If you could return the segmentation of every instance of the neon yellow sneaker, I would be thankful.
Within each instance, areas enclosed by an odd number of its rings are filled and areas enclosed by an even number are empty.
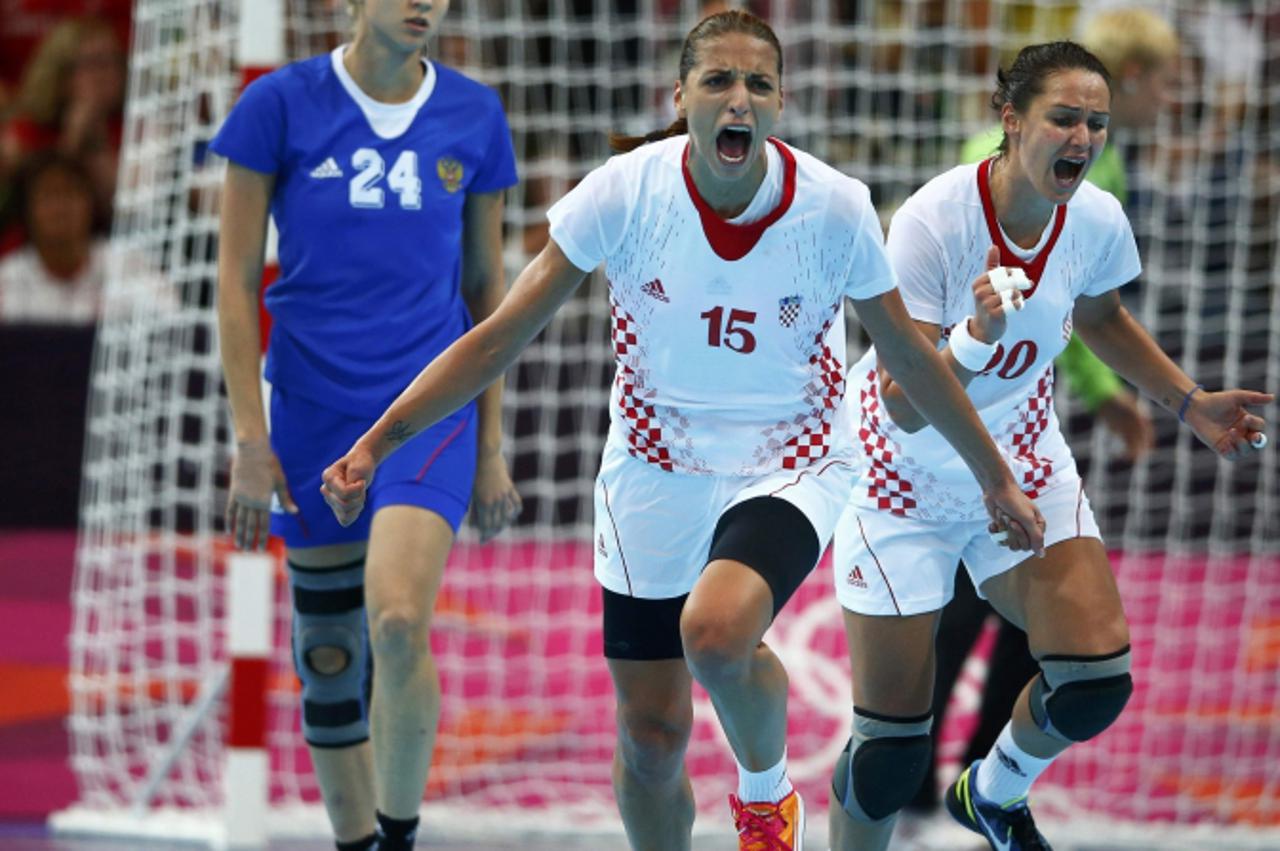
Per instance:
[[[1038,830],[1031,815],[1025,796],[1002,806],[981,796],[975,788],[977,769],[982,760],[975,760],[946,791],[945,804],[950,815],[963,826],[985,837],[994,851],[1052,851],[1050,844]]]

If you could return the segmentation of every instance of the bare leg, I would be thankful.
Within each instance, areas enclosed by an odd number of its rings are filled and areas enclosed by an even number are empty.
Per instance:
[[[690,780],[683,761],[693,724],[691,677],[684,659],[641,661],[609,659],[608,664],[616,690],[618,737],[612,772],[615,795],[631,848],[635,851],[689,851],[695,806]]]
[[[1072,538],[1050,546],[1044,559],[1032,558],[984,583],[982,590],[1001,614],[1027,631],[1030,650],[1038,660],[1048,655],[1094,656],[1115,652],[1129,643],[1129,632],[1118,590],[1103,544],[1095,538]],[[1012,716],[1012,732],[1016,743],[1027,753],[1043,759],[1053,757],[1066,748],[1067,743],[1040,730],[1030,716],[1030,682],[1017,699]]]
[[[940,614],[936,612],[909,616],[864,616],[845,610],[843,614],[851,663],[853,702],[860,709],[895,718],[915,717],[929,713],[931,708],[935,661],[934,638]],[[834,851],[883,851],[888,847],[897,814],[872,822],[855,819],[833,798],[829,815],[830,848]],[[904,798],[909,798],[913,790],[904,790]]]
[[[440,685],[429,641],[431,620],[446,560],[453,541],[453,531],[445,520],[433,512],[413,506],[393,505],[379,510],[372,521],[365,585],[375,672],[371,705],[371,723],[379,811],[398,820],[417,818],[434,749],[440,706]]]
[[[354,841],[372,834],[375,830],[372,749],[369,741],[346,748],[308,748],[328,817],[338,841]],[[336,567],[356,561],[365,555],[366,546],[364,542],[321,547],[288,549],[287,556],[291,562],[300,566],[314,568]],[[317,648],[311,655],[312,663],[320,674],[334,674],[353,662],[338,648]]]
[[[752,772],[767,770],[782,761],[785,749],[788,677],[778,657],[761,640],[774,615],[772,594],[767,583],[755,570],[737,561],[719,560],[709,563],[685,603],[681,623],[681,632],[690,671],[708,692],[731,747],[740,764]]]

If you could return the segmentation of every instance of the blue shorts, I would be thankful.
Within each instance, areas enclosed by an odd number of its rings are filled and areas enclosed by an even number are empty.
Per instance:
[[[456,533],[467,510],[474,481],[477,449],[476,408],[474,402],[411,439],[385,460],[377,469],[363,513],[348,528],[339,525],[320,493],[323,470],[347,452],[353,443],[369,428],[375,418],[353,417],[273,386],[270,401],[270,442],[281,464],[290,492],[300,511],[298,515],[285,514],[276,503],[272,506],[271,533],[282,537],[289,548],[321,546],[367,540],[373,515],[387,505],[413,505],[432,511],[446,520]]]

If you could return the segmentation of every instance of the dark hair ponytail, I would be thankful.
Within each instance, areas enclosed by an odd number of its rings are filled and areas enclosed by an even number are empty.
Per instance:
[[[672,136],[687,134],[688,130],[686,118],[678,118],[667,127],[652,131],[640,136],[630,136],[611,132],[608,136],[608,142],[611,150],[615,153],[626,153],[648,143],[659,141]]]
[[[991,106],[1000,114],[1007,103],[1020,113],[1025,113],[1034,99],[1043,93],[1045,80],[1054,73],[1070,70],[1083,70],[1099,74],[1111,90],[1112,79],[1105,65],[1086,48],[1072,41],[1057,41],[1024,47],[1017,55],[1007,71],[1001,69],[997,71],[997,87],[991,98]],[[1004,135],[999,148],[1000,153],[1008,153],[1008,137]]]
[[[681,52],[678,79],[684,84],[692,68],[697,64],[698,58],[697,52],[701,42],[731,33],[744,33],[764,41],[773,47],[777,56],[777,71],[781,81],[783,61],[781,44],[771,27],[762,19],[748,12],[737,10],[731,10],[708,16],[693,27],[684,40]],[[614,133],[610,133],[608,138],[610,147],[616,154],[633,150],[644,144],[688,133],[687,123],[684,118],[678,118],[668,127],[637,136]]]

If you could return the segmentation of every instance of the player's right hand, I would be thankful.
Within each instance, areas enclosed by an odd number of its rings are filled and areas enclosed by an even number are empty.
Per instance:
[[[375,465],[372,455],[357,442],[348,453],[325,469],[322,475],[323,483],[320,489],[324,499],[342,526],[348,526],[356,520],[364,507],[368,487],[373,478]]]
[[[1002,337],[1006,329],[1006,316],[1009,311],[1021,309],[1023,302],[1022,292],[1031,288],[1032,284],[1019,268],[1000,269],[1000,253],[997,246],[993,245],[987,250],[986,271],[975,279],[972,285],[974,296],[974,311],[970,334],[978,341],[984,343],[994,343]],[[996,276],[996,270],[1000,270],[1002,274]]]
[[[991,518],[988,530],[1002,545],[1014,551],[1031,551],[1042,558],[1045,553],[1044,537],[1046,526],[1045,520],[1032,500],[1020,490],[1009,476],[1002,483],[983,494],[984,502]]]
[[[260,440],[239,442],[231,464],[230,491],[225,517],[228,531],[232,535],[236,548],[242,550],[264,550],[269,536],[271,499],[274,494],[287,513],[296,514],[298,509],[290,494],[280,465],[266,438]]]

